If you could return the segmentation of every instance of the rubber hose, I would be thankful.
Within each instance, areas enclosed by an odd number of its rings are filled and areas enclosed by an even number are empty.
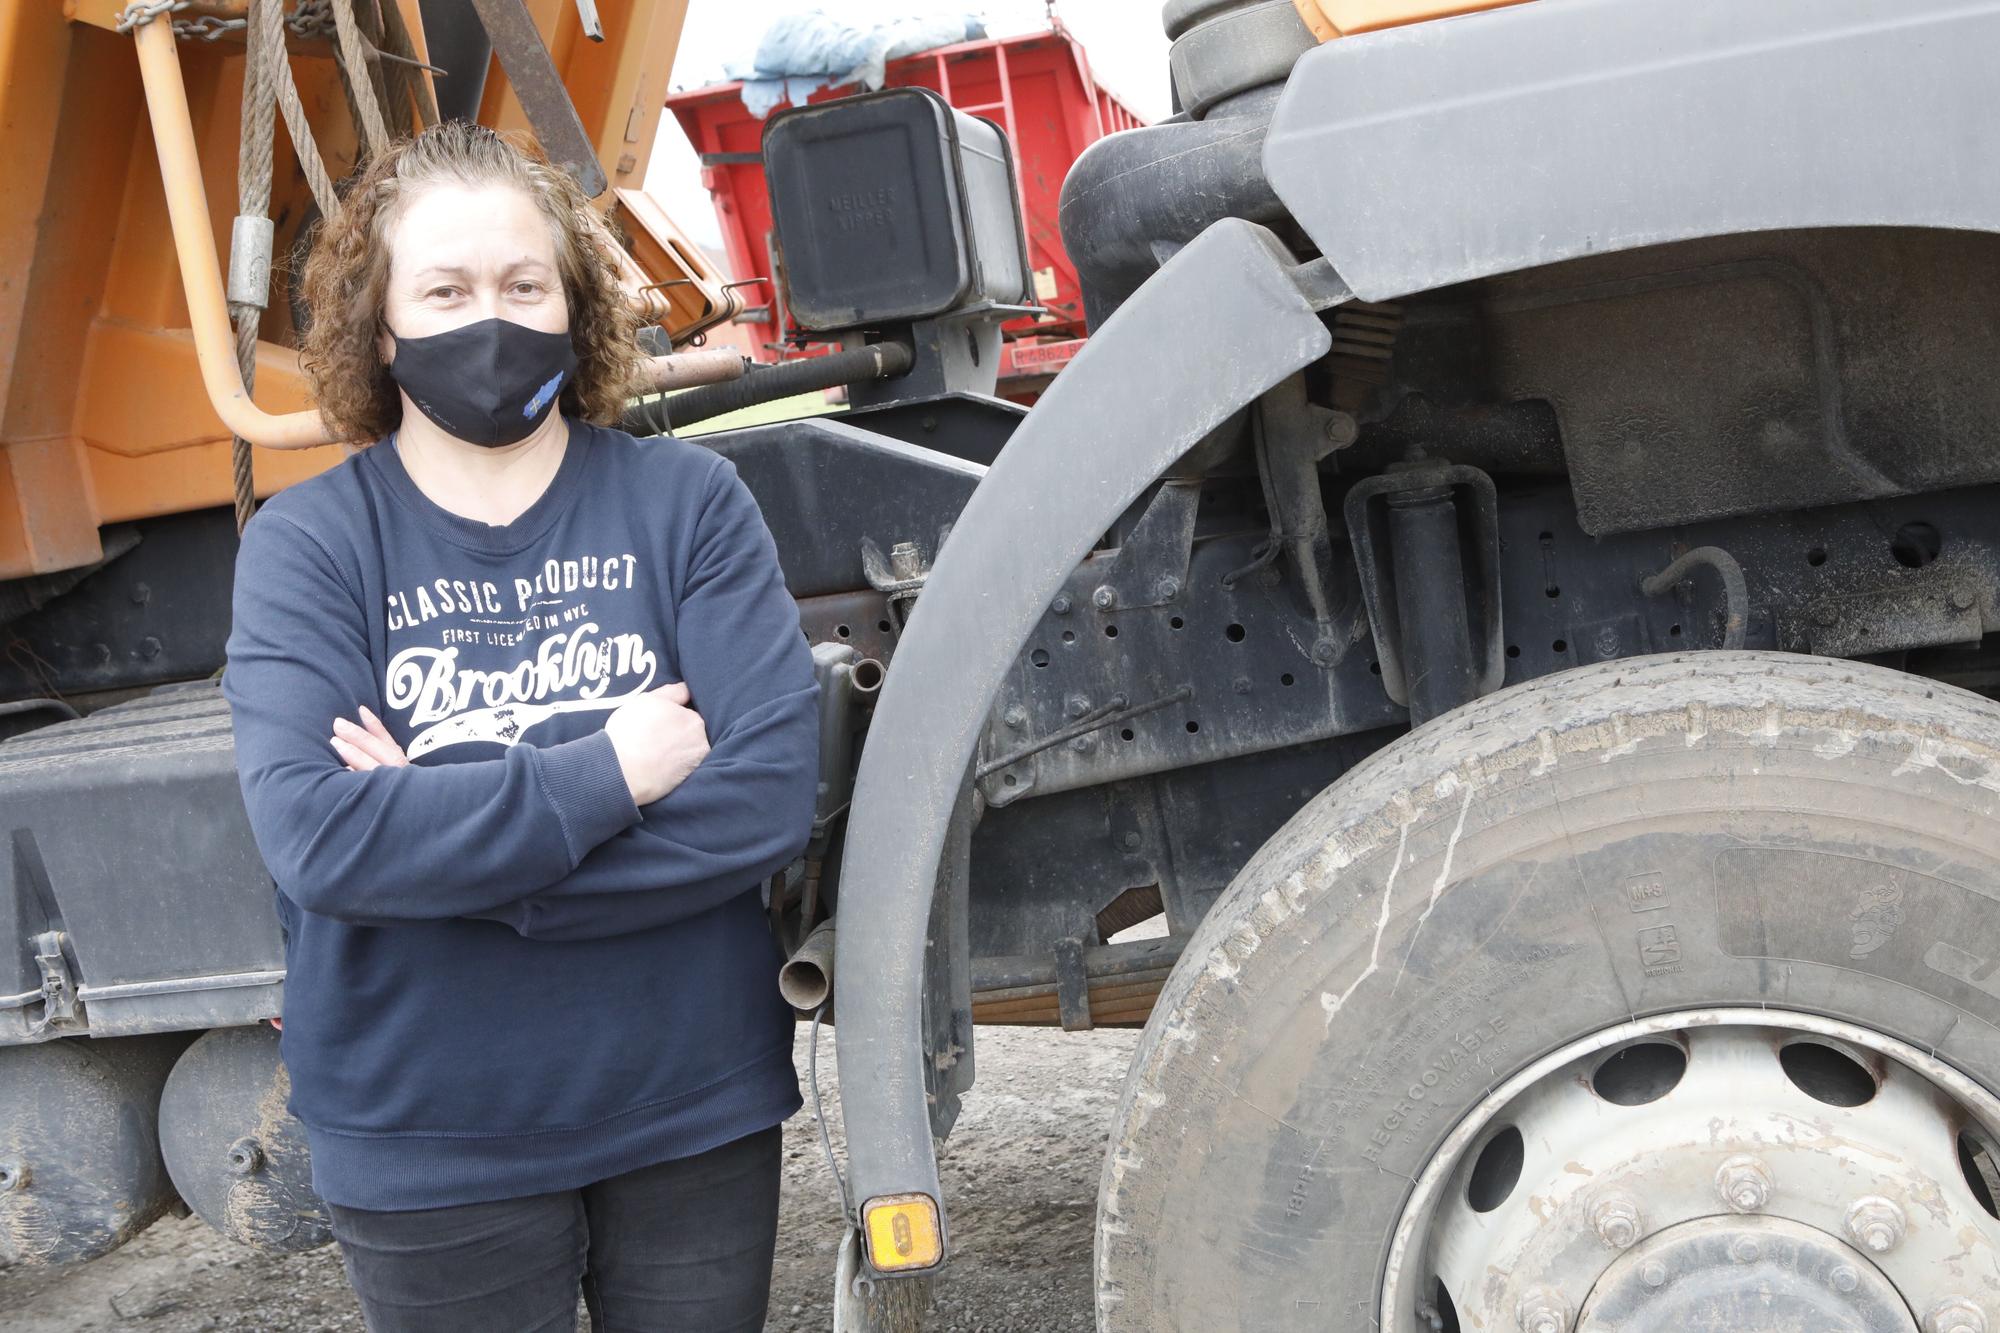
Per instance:
[[[1721,580],[1724,589],[1726,612],[1723,649],[1741,649],[1746,641],[1748,604],[1747,583],[1740,563],[1725,550],[1714,546],[1702,546],[1688,551],[1657,574],[1641,581],[1641,591],[1649,596],[1658,596],[1671,589],[1694,568],[1703,565],[1713,570]]]
[[[635,404],[625,415],[624,428],[634,434],[657,434],[691,425],[726,413],[807,392],[866,381],[891,378],[908,372],[913,362],[911,349],[903,343],[884,342],[760,368],[736,380],[698,387],[654,401]]]
[[[1200,121],[1169,121],[1107,136],[1085,149],[1066,175],[1059,195],[1058,218],[1064,248],[1080,276],[1090,330],[1095,330],[1160,267],[1164,250],[1188,242],[1220,218],[1237,217],[1269,226],[1287,215],[1263,173],[1261,152],[1280,89],[1266,88],[1242,94]]]
[[[37,711],[54,711],[61,720],[75,720],[80,716],[72,706],[63,701],[47,698],[31,698],[17,701],[0,702],[0,716],[4,716]]]

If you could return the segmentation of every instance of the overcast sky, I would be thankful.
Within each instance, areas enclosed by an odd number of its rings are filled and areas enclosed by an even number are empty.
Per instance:
[[[1166,42],[1159,24],[1161,0],[1057,0],[1053,8],[1065,26],[1086,48],[1095,77],[1147,120],[1161,118],[1170,110],[1166,71]],[[769,22],[783,14],[817,7],[835,14],[864,15],[880,7],[871,0],[691,0],[671,82],[676,91],[721,81],[724,62],[749,59]],[[712,246],[721,243],[711,201],[700,183],[698,162],[672,115],[664,116],[645,184],[678,224],[697,240]],[[1045,0],[972,0],[961,7],[984,16],[990,36],[1043,30],[1047,25]]]

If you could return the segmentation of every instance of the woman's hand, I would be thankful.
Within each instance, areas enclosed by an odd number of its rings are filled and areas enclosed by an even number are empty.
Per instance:
[[[647,692],[615,709],[605,724],[635,804],[644,806],[669,794],[698,766],[710,749],[704,721],[691,707],[691,696],[685,683],[672,683]]]
[[[336,718],[333,724],[334,736],[329,739],[332,747],[350,770],[362,772],[379,767],[407,766],[408,761],[403,751],[377,717],[362,705],[359,710],[363,725],[359,726],[342,718]]]

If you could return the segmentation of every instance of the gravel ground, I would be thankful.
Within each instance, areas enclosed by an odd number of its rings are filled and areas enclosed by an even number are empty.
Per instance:
[[[955,1263],[936,1284],[936,1308],[926,1328],[957,1333],[1054,1333],[1092,1329],[1089,1293],[1092,1218],[1104,1137],[1137,1037],[1131,1030],[1072,1035],[1048,1029],[980,1028],[977,1084],[942,1155],[941,1168],[954,1231]],[[0,1269],[0,1328],[10,1333],[81,1333],[124,1328],[169,1333],[232,1329],[295,1333],[362,1329],[334,1248],[278,1258],[239,1247],[192,1218],[164,1220],[106,1259],[62,1270]],[[809,1106],[787,1126],[783,1206],[769,1333],[802,1333],[831,1327],[831,1278],[840,1228],[833,1186],[817,1141]],[[836,1151],[842,1152],[831,1030],[821,1033],[819,1063]],[[796,1055],[803,1077],[809,1045],[802,1025]]]

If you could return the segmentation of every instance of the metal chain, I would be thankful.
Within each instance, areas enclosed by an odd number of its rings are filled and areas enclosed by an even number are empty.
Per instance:
[[[151,22],[163,14],[175,12],[188,8],[193,0],[137,0],[121,12],[115,26],[115,31],[125,33]]]
[[[285,19],[286,28],[302,39],[332,38],[337,30],[329,0],[298,0],[295,11]],[[216,41],[227,33],[246,30],[248,18],[223,19],[212,15],[186,20],[175,20],[172,24],[175,35],[182,40]],[[126,33],[163,15],[188,9],[194,0],[138,0],[122,11],[115,25],[116,32]]]

